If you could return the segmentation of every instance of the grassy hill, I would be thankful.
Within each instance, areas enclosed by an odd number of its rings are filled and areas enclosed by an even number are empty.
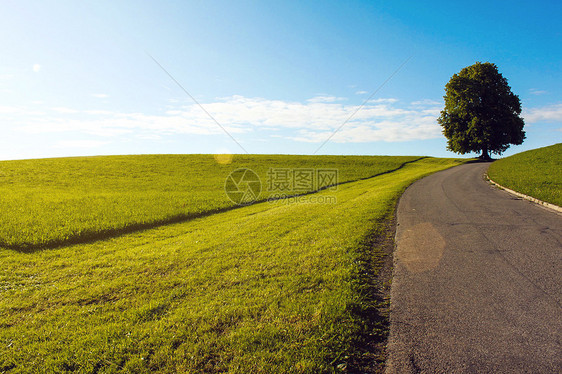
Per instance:
[[[488,174],[491,179],[503,186],[519,192],[562,207],[562,143],[554,145],[524,152],[496,161],[489,167]]]
[[[301,198],[256,204],[102,240],[28,252],[0,247],[0,372],[21,373],[50,372],[113,373],[185,372],[194,373],[302,373],[343,372],[360,360],[361,348],[368,342],[383,339],[387,332],[385,316],[380,314],[388,300],[378,299],[377,273],[385,257],[377,238],[385,237],[398,197],[408,185],[427,174],[459,164],[459,160],[426,158],[405,164],[406,158],[390,165],[385,158],[356,159],[348,166],[344,160],[327,157],[343,169],[349,179],[399,168],[393,172],[341,185],[335,190],[324,190]],[[149,176],[143,183],[140,172],[129,174],[115,165],[114,176],[126,185],[96,182],[98,186],[126,194],[131,189],[137,192],[126,204],[141,198],[143,189],[156,196],[155,180]],[[223,183],[226,172],[218,172],[210,159],[206,167],[176,172],[173,166],[154,171],[155,175],[168,175],[179,183],[184,173]],[[57,180],[52,187],[54,197],[43,191],[43,201],[73,202]],[[44,214],[37,221],[59,220],[69,211],[79,217],[82,212],[62,209],[54,216],[42,204],[30,204]],[[28,167],[35,171],[37,180],[48,187],[56,168],[50,168],[46,176],[40,173],[45,164],[29,161]],[[66,178],[67,187],[73,190],[74,199],[85,200],[75,179]],[[93,181],[101,172],[76,167],[73,172]],[[171,164],[147,156],[148,165],[136,164],[142,170]],[[30,191],[34,186],[30,176],[16,182]],[[188,158],[178,157],[176,167],[181,167]],[[147,203],[147,217],[157,209]],[[98,187],[84,186],[85,192],[92,193]],[[95,206],[101,212],[110,212],[109,207]],[[209,199],[210,204],[201,207],[215,207],[216,199]],[[320,156],[312,166],[324,165]],[[77,159],[79,163],[97,162]],[[171,192],[162,186],[162,193]]]
[[[338,169],[338,182],[358,180],[395,169],[418,157],[320,156],[255,155],[235,155],[229,164],[218,163],[212,155],[144,155],[140,156],[113,156],[46,159],[0,162],[0,246],[25,250],[74,243],[168,223],[177,222],[235,206],[228,198],[224,191],[225,181],[230,172],[238,168],[250,168],[260,177],[264,186],[260,199],[265,200],[276,191],[268,192],[265,187],[268,169],[319,168]],[[310,192],[315,188],[309,188],[299,192]]]

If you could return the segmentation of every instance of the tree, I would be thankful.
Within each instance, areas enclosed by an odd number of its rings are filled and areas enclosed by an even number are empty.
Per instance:
[[[473,65],[463,68],[459,73],[454,75],[446,85],[445,106],[437,121],[443,128],[443,133],[448,140],[447,149],[457,153],[482,152],[480,158],[490,160],[489,152],[499,155],[509,148],[510,144],[520,145],[525,138],[524,121],[520,116],[521,112],[521,104],[518,96],[512,93],[506,79],[499,73],[496,65],[488,62],[482,63],[478,62]]]

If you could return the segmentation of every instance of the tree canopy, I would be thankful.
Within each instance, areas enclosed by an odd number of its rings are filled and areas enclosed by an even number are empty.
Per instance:
[[[487,62],[483,63],[478,62],[473,65],[463,68],[458,74],[454,74],[446,86],[445,105],[437,122],[443,127],[443,133],[447,139],[447,149],[457,153],[482,152],[480,158],[490,159],[489,153],[500,154],[509,148],[510,144],[519,145],[525,140],[524,121],[520,116],[521,112],[521,104],[518,96],[514,94],[495,64]]]

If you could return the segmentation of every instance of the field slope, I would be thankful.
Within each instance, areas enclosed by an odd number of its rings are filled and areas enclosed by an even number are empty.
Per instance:
[[[229,163],[220,163],[211,155],[144,155],[140,156],[110,156],[44,159],[0,162],[0,246],[23,250],[29,250],[87,241],[168,223],[176,222],[235,207],[224,192],[225,181],[230,172],[238,168],[249,168],[258,174],[264,186],[260,199],[264,200],[278,191],[267,191],[267,178],[269,169],[304,169],[321,168],[338,170],[338,182],[354,181],[396,169],[418,157],[354,156],[235,155]],[[315,185],[298,192],[315,191]]]
[[[562,143],[554,145],[524,152],[493,162],[488,170],[488,174],[490,178],[501,185],[516,191],[562,207]]]
[[[386,334],[384,323],[371,320],[379,305],[372,293],[373,279],[384,255],[371,239],[384,233],[399,196],[409,184],[427,174],[459,164],[458,160],[426,158],[406,165],[393,172],[339,186],[336,191],[326,190],[310,195],[305,199],[265,202],[96,242],[28,252],[0,248],[0,372],[20,373],[53,372],[111,373],[116,372],[145,373],[152,372],[315,373],[344,371],[352,362],[364,340]]]

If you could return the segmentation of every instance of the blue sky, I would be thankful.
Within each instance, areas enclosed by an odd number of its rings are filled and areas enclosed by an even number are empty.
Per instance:
[[[527,138],[522,146],[512,146],[504,155],[562,142],[562,35],[559,23],[562,7],[559,1],[473,1],[469,2],[337,1],[7,1],[0,14],[0,159],[10,159],[108,154],[197,153],[367,154],[457,156],[445,150],[446,143],[435,120],[443,106],[444,86],[453,74],[477,61],[495,62],[523,104]],[[211,114],[212,119],[154,62],[151,56]],[[340,126],[341,130],[318,149]],[[236,141],[226,135],[223,127]]]

